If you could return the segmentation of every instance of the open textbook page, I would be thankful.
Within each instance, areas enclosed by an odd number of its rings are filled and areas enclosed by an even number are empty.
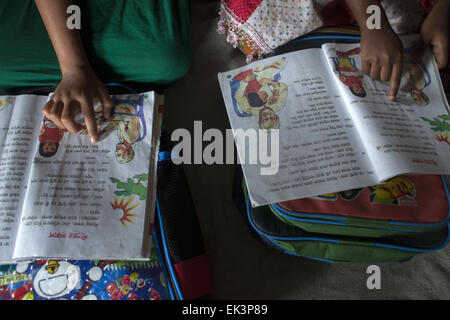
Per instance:
[[[326,193],[366,186],[377,182],[372,163],[366,152],[351,116],[347,111],[344,98],[328,66],[326,58],[321,49],[308,49],[255,62],[245,67],[219,74],[219,80],[230,122],[235,134],[239,158],[247,183],[252,205],[256,206]],[[261,171],[262,164],[252,164],[248,159],[250,146],[239,144],[236,135],[237,129],[279,132],[279,161],[276,174],[263,175]],[[259,149],[263,148],[265,144],[259,141]],[[269,148],[274,154],[278,151]]]
[[[151,237],[150,225],[153,221],[155,195],[157,155],[161,117],[157,107],[159,98],[152,93],[145,94],[113,96],[114,108],[114,120],[105,121],[100,112],[96,113],[100,140],[97,144],[90,144],[86,129],[77,134],[70,134],[60,129],[42,115],[41,110],[49,97],[19,96],[13,99],[9,98],[9,104],[2,112],[10,113],[18,124],[3,122],[8,139],[22,139],[14,127],[28,127],[27,144],[20,145],[24,153],[22,185],[18,184],[22,193],[16,193],[16,209],[9,212],[15,216],[11,225],[8,249],[0,247],[2,262],[33,258],[107,259],[144,260],[150,257]],[[11,153],[4,142],[2,149],[2,159]],[[14,164],[7,161],[5,170],[10,172]],[[0,229],[5,230],[5,221],[1,219]],[[4,197],[0,197],[4,201],[8,200]]]
[[[428,51],[422,62],[413,62],[408,55],[412,50],[413,38],[405,38],[405,57],[404,74],[397,102],[390,102],[388,98],[389,84],[372,80],[360,72],[359,44],[326,44],[320,49],[309,49],[265,59],[235,70],[219,74],[219,80],[227,111],[235,137],[236,144],[253,207],[262,205],[374,185],[394,176],[407,173],[450,174],[449,125],[448,105],[444,94],[435,62]],[[239,136],[240,129],[270,132],[268,140],[279,137],[278,144],[271,144],[262,139],[245,144]],[[269,154],[278,154],[276,170],[272,170],[273,174],[262,174]],[[249,156],[257,154],[260,162],[251,162]],[[267,148],[265,157],[261,159],[261,147]],[[252,148],[256,143],[259,150]]]
[[[36,143],[35,139],[38,135],[42,115],[36,106],[43,106],[48,99],[46,96],[28,95],[13,97],[0,97],[0,262],[6,263],[13,262],[12,258],[16,236],[19,225],[23,204],[27,186],[29,173]]]
[[[400,89],[396,101],[392,102],[387,99],[390,82],[375,81],[361,73],[361,61],[359,44],[324,44],[322,48],[329,66],[339,86],[347,108],[360,134],[366,150],[372,160],[379,181],[383,181],[396,175],[407,173],[436,174],[450,174],[450,141],[448,135],[450,127],[449,109],[436,64],[430,50],[426,51],[422,61],[417,61],[413,56],[418,37],[417,35],[411,35],[402,38],[404,46],[404,54],[403,73]]]

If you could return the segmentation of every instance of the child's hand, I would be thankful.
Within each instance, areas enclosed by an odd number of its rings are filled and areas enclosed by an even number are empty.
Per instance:
[[[403,45],[399,38],[390,27],[385,27],[378,30],[363,30],[361,36],[361,48],[362,72],[369,75],[372,79],[386,81],[390,81],[389,99],[394,101],[399,89],[402,73]]]
[[[448,16],[450,12],[450,1],[446,0],[439,0],[435,5],[423,23],[421,29],[421,39],[418,46],[416,54],[416,58],[420,59],[423,54],[424,50],[427,45],[431,45],[433,54],[435,56],[439,69],[447,67],[448,63],[448,52],[449,48],[448,37]]]
[[[77,133],[83,128],[73,120],[77,111],[80,109],[84,117],[86,126],[92,143],[96,143],[98,139],[97,125],[93,108],[93,101],[97,99],[103,104],[103,114],[106,119],[110,119],[113,105],[112,101],[107,90],[92,70],[92,68],[84,67],[67,70],[63,73],[63,78],[56,89],[52,98],[44,107],[42,111],[45,116],[59,127],[73,133]]]

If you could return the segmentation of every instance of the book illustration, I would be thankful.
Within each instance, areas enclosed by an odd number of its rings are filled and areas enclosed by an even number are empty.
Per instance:
[[[44,116],[42,121],[42,125],[39,132],[39,154],[43,157],[48,158],[52,157],[58,152],[59,144],[63,137],[66,130],[60,128],[50,120]]]
[[[111,181],[116,184],[118,190],[113,193],[116,195],[111,203],[112,208],[115,210],[117,209],[121,211],[119,220],[126,228],[126,223],[130,223],[134,224],[133,217],[138,217],[139,215],[134,213],[131,211],[141,205],[138,203],[133,203],[135,196],[138,196],[140,201],[145,201],[147,197],[147,187],[140,182],[144,181],[148,181],[148,175],[144,174],[133,176],[133,179],[129,178],[125,183],[115,178],[111,178]],[[121,197],[120,201],[116,196]],[[135,183],[134,179],[138,180]],[[128,196],[128,199],[124,198]]]
[[[400,205],[401,203],[399,202],[400,198],[405,197],[412,199],[416,197],[416,189],[413,181],[405,176],[398,176],[388,180],[382,184],[369,187],[369,191],[371,191],[370,200],[374,203],[378,203]]]
[[[429,98],[424,92],[424,88],[431,86],[431,76],[427,69],[425,65],[422,61],[417,61],[414,57],[414,53],[416,48],[416,44],[414,42],[411,47],[404,49],[403,72],[403,76],[406,81],[406,89],[410,94],[413,100],[417,103],[425,106],[429,104]]]
[[[258,124],[261,129],[280,129],[280,123],[279,118],[276,113],[284,107],[286,103],[288,88],[285,83],[280,82],[281,78],[280,73],[286,64],[286,57],[282,59],[265,66],[257,67],[239,73],[230,80],[230,84],[233,106],[236,114],[240,117],[245,117],[258,116]]]
[[[134,199],[134,196],[132,196],[128,199],[127,200],[122,196],[119,202],[118,197],[114,197],[114,199],[111,203],[112,208],[115,210],[117,209],[121,211],[119,214],[121,215],[119,219],[119,220],[125,228],[126,227],[126,223],[130,223],[132,224],[136,223],[131,219],[134,217],[138,217],[139,215],[132,212],[132,210],[136,208],[140,205],[139,203],[135,204],[132,203]]]
[[[429,104],[429,98],[424,92],[425,88],[431,85],[431,76],[423,62],[415,60],[413,56],[415,48],[414,42],[411,47],[405,49],[404,51],[403,74],[402,75],[406,82],[405,88],[410,94],[413,100],[417,103],[425,106]],[[338,75],[339,80],[348,87],[352,94],[358,97],[366,97],[367,94],[363,85],[363,74],[357,67],[356,59],[352,56],[360,54],[360,48],[359,47],[344,51],[340,51],[336,50],[331,54],[336,55],[331,57],[335,67],[335,71]]]
[[[140,183],[144,181],[147,182],[148,180],[148,174],[142,174],[140,175],[135,175],[132,179],[128,178],[126,182],[123,182],[115,178],[111,178],[111,181],[116,184],[117,188],[122,189],[114,192],[116,196],[126,196],[128,197],[132,195],[137,195],[140,200],[146,200],[147,196],[147,188],[144,184]],[[134,179],[138,180],[135,183]]]
[[[134,159],[135,155],[133,144],[141,141],[146,137],[147,132],[144,115],[143,104],[144,95],[138,95],[137,98],[130,96],[126,99],[118,99],[117,97],[113,97],[113,102],[115,106],[114,111],[114,121],[118,121],[118,129],[117,129],[119,140],[116,146],[115,155],[118,162],[122,164],[128,163]]]
[[[108,136],[112,132],[118,128],[120,122],[112,120],[108,120],[103,116],[103,112],[101,108],[96,110],[95,106],[94,108],[95,116],[98,133],[98,137],[99,141],[102,140]],[[82,126],[83,124],[83,127],[79,134],[88,134],[88,130],[86,126],[83,121]]]
[[[143,104],[145,97],[143,94],[138,96],[129,96],[124,99],[119,99],[114,96],[112,97],[114,105],[113,112],[113,119],[109,120],[105,119],[102,112],[101,105],[94,106],[99,139],[106,137],[110,133],[116,130],[118,135],[119,141],[116,145],[115,152],[116,160],[121,164],[125,164],[130,162],[134,159],[135,155],[133,144],[143,140],[147,134],[147,130],[144,117]],[[85,125],[80,133],[83,134],[88,134],[87,128]]]
[[[0,289],[0,300],[63,300],[67,299],[76,300],[156,300],[165,299],[167,294],[165,280],[160,263],[152,263],[152,267],[148,267],[144,264],[137,268],[129,266],[137,262],[116,261],[123,267],[119,268],[109,268],[115,261],[101,260],[97,261],[89,260],[36,260],[22,262],[15,265],[8,265],[0,268],[0,278],[1,282]]]
[[[447,114],[443,114],[436,117],[432,120],[429,119],[424,117],[421,117],[421,119],[428,123],[431,127],[431,128],[435,133],[432,137],[439,142],[444,142],[448,144],[450,146],[449,134],[450,128],[450,123],[446,121],[450,121],[450,116]]]
[[[10,105],[13,104],[14,100],[12,97],[7,97],[9,98],[4,98],[0,99],[0,111],[4,109]]]
[[[336,56],[331,57],[335,67],[335,71],[338,75],[339,80],[348,87],[352,94],[358,97],[364,97],[367,95],[362,82],[363,77],[362,72],[358,70],[356,64],[356,60],[352,56],[360,54],[360,47],[356,47],[347,51],[335,51]]]
[[[361,193],[366,189],[368,189],[370,193],[369,198],[372,203],[388,204],[401,205],[399,198],[406,197],[412,200],[416,195],[416,191],[414,183],[412,180],[405,176],[398,176],[388,180],[384,183],[366,188],[358,188],[344,191],[337,193],[333,193],[316,196],[311,198],[312,199],[335,201],[338,199],[338,194],[341,199],[348,201],[352,201],[358,198]]]

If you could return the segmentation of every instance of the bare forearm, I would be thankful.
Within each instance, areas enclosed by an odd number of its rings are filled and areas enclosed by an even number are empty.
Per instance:
[[[367,28],[367,20],[371,14],[367,13],[367,8],[372,5],[377,5],[380,9],[380,24],[381,30],[391,30],[391,28],[385,13],[381,5],[379,0],[345,0],[348,6],[352,12],[359,26],[360,26],[361,32],[365,32],[371,30]]]
[[[89,63],[85,53],[81,38],[77,29],[71,30],[66,25],[67,14],[65,10],[72,4],[72,0],[34,0],[39,11],[50,38],[59,61],[62,74],[74,68],[82,68],[89,67]]]

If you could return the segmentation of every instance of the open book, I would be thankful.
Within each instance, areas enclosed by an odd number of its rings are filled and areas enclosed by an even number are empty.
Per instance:
[[[91,145],[86,129],[75,135],[65,132],[42,115],[41,110],[48,100],[48,96],[24,95],[12,97],[0,96],[0,263],[7,263],[33,258],[110,259],[119,260],[146,260],[150,258],[151,238],[151,225],[153,221],[156,190],[156,170],[161,118],[159,107],[163,98],[151,93],[113,96],[114,108],[114,119],[108,122],[104,119],[100,110],[96,110],[96,117],[99,130],[99,142]]]
[[[450,174],[450,125],[449,108],[434,58],[428,50],[421,61],[415,61],[412,56],[418,37],[413,34],[402,38],[405,50],[401,86],[396,102],[388,100],[389,82],[375,81],[361,73],[360,44],[325,44],[319,49],[309,49],[265,59],[235,70],[219,74],[219,81],[238,150],[239,161],[242,165],[252,204],[256,206],[380,184],[388,179],[401,174]],[[253,163],[246,158],[253,156],[248,147],[256,141],[244,144],[237,134],[237,130],[247,132],[251,129],[266,132],[260,136],[258,148],[267,148],[264,160]],[[266,173],[261,169],[269,166],[272,172]],[[247,141],[252,136],[247,134]]]

